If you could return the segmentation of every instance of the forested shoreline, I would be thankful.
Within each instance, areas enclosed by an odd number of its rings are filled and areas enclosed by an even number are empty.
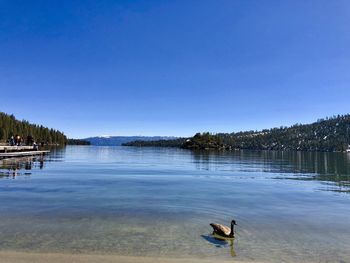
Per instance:
[[[68,139],[67,142],[68,145],[79,145],[83,146],[90,145],[92,144],[88,141],[81,139]]]
[[[203,133],[198,133],[192,137],[173,140],[147,142],[137,141],[124,144],[126,146],[136,146],[179,147],[189,149],[214,149],[233,150],[238,149],[261,150],[280,150],[303,151],[345,151],[349,148],[350,140],[350,114],[345,115],[340,115],[318,120],[318,121],[311,124],[298,124],[288,127],[282,127],[269,129],[265,129],[260,131],[248,131],[233,133],[224,133],[212,134],[207,132]]]
[[[20,120],[16,119],[14,115],[10,115],[2,112],[0,112],[0,142],[7,143],[12,136],[19,136],[25,140],[30,135],[37,143],[49,145],[67,145],[67,138],[64,133],[58,130],[42,126],[43,125],[32,124],[25,120]]]
[[[203,133],[198,133],[192,137],[188,138],[180,138],[163,140],[145,141],[139,140],[122,144],[125,146],[154,147],[176,147],[188,149],[199,149],[234,150],[238,149],[261,150],[323,151],[344,151],[349,150],[350,138],[350,114],[345,115],[340,115],[322,119],[310,124],[296,124],[292,126],[266,129],[259,131],[246,131],[234,133],[222,133],[212,134],[207,132]],[[68,139],[63,132],[40,125],[32,124],[25,120],[17,120],[15,116],[0,112],[0,142],[5,143],[13,136],[19,135],[23,138],[30,136],[38,143],[50,145],[64,145],[68,144],[83,145],[90,145],[88,141],[76,139]]]
[[[181,145],[185,142],[187,138],[178,138],[176,139],[162,140],[148,141],[138,140],[126,143],[123,143],[122,146],[128,146],[147,147],[181,147]]]

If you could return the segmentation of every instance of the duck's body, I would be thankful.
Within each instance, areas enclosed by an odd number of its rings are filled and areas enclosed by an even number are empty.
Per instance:
[[[234,236],[234,226],[236,223],[233,219],[231,223],[231,228],[221,224],[211,223],[210,225],[213,229],[214,230],[214,234],[216,234],[220,236],[225,237],[233,238]]]
[[[210,225],[213,229],[215,233],[220,235],[223,236],[229,236],[231,234],[231,230],[230,228],[226,226],[221,224],[211,223]]]

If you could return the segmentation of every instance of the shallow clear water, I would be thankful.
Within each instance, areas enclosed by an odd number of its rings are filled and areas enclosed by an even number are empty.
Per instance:
[[[111,254],[176,257],[195,257],[221,259],[251,260],[273,262],[350,262],[350,154],[336,153],[267,152],[249,151],[225,152],[193,152],[179,149],[155,148],[74,146],[55,150],[45,159],[27,159],[0,161],[0,249],[19,251]],[[238,222],[236,237],[233,243],[216,240],[212,237],[209,223],[214,222],[228,224],[233,217]]]

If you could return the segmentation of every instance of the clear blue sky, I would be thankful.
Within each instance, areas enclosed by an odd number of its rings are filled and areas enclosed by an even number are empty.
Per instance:
[[[14,114],[19,118],[62,130],[70,137],[80,138],[93,135],[168,135],[187,136],[199,131],[226,132],[311,122],[319,118],[339,114],[350,113],[350,0],[324,1],[320,0],[310,1],[196,0],[158,0],[107,1],[101,0],[0,0],[0,111]]]

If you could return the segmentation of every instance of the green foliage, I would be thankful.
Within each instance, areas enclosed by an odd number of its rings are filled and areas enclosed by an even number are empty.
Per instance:
[[[91,143],[89,141],[78,139],[68,139],[67,142],[68,145],[90,145]]]
[[[224,149],[228,150],[239,149],[262,150],[285,150],[308,151],[345,151],[348,147],[350,143],[350,115],[339,115],[329,118],[321,119],[314,123],[305,125],[297,124],[290,127],[283,127],[269,129],[265,129],[260,131],[248,131],[233,133],[221,133],[217,134],[203,133],[197,133],[191,138],[184,138],[173,140],[145,141],[137,141],[125,144],[123,145],[132,146],[141,146],[180,147],[188,149]]]
[[[23,120],[21,121],[16,119],[13,115],[9,115],[0,111],[0,141],[4,142],[8,141],[11,136],[18,135],[25,139],[26,139],[28,135],[31,135],[37,143],[43,143],[53,145],[53,144],[64,145],[67,143],[67,137],[62,132],[39,125],[31,124],[27,121]]]
[[[225,149],[230,148],[229,146],[224,144],[222,139],[219,135],[211,134],[207,132],[205,133],[200,133],[194,134],[196,135],[191,138],[186,140],[185,141],[181,146],[182,148],[195,149]]]
[[[177,138],[179,139],[164,140],[146,141],[144,141],[138,140],[126,143],[123,143],[122,146],[128,146],[147,147],[181,147],[185,140],[184,138]]]
[[[237,149],[268,150],[287,150],[310,151],[345,151],[350,143],[350,115],[340,115],[320,120],[314,123],[305,125],[297,124],[290,127],[283,127],[270,129],[266,129],[261,131],[253,131],[233,133],[227,134],[228,133],[216,134],[222,139],[223,143]]]

